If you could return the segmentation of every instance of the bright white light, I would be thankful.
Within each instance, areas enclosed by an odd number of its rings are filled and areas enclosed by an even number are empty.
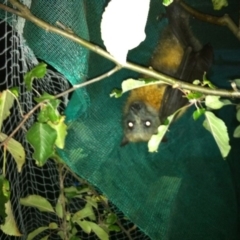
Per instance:
[[[123,65],[126,63],[127,55],[128,51],[138,46],[146,37],[145,30],[146,23],[149,10],[150,0],[112,0],[105,9],[102,17],[101,28],[101,35],[108,52],[113,56],[114,56],[119,63]]]

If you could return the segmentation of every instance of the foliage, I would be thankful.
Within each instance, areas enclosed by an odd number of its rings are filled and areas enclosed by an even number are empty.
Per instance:
[[[167,118],[167,124],[160,125],[158,128],[158,133],[153,135],[152,136],[150,140],[148,142],[148,148],[149,152],[157,152],[159,146],[170,125],[174,118],[174,116],[178,113],[175,113],[173,114]]]
[[[229,153],[231,148],[229,144],[229,138],[227,128],[224,122],[220,119],[215,116],[210,110],[214,110],[222,108],[224,106],[232,104],[230,100],[220,100],[220,97],[218,96],[205,95],[199,92],[193,91],[182,90],[185,94],[186,97],[189,101],[189,105],[182,108],[187,108],[193,105],[197,108],[193,113],[193,119],[196,120],[200,118],[203,114],[205,116],[205,120],[203,126],[211,133],[215,140],[218,146],[223,158],[226,158]],[[124,93],[133,89],[151,84],[162,84],[162,81],[158,81],[154,79],[148,79],[144,80],[142,78],[138,80],[132,79],[128,79],[122,82],[122,90],[113,90],[110,96],[113,97],[120,97]],[[149,152],[156,152],[162,140],[175,116],[184,109],[180,109],[168,117],[168,121],[167,124],[160,125],[158,129],[158,133],[153,135],[152,136],[148,143],[148,148]],[[213,89],[217,88],[207,79],[204,73],[203,81],[197,80],[193,81],[195,85],[207,86]],[[240,125],[235,131],[235,136],[240,136]],[[203,107],[202,102],[205,102],[206,107]],[[240,120],[240,111],[239,109],[238,114]]]
[[[96,197],[96,194],[86,185],[82,185],[82,187],[73,187],[64,188],[60,195],[56,206],[52,206],[50,202],[46,199],[38,195],[30,195],[25,198],[20,199],[20,203],[25,206],[37,208],[40,211],[48,212],[56,214],[60,220],[58,223],[52,222],[47,226],[43,226],[38,228],[33,231],[28,235],[28,239],[31,239],[47,230],[55,231],[62,239],[66,239],[66,234],[69,240],[76,236],[76,226],[79,226],[85,233],[89,234],[93,232],[97,235],[99,239],[104,240],[110,239],[108,236],[110,231],[120,231],[120,228],[116,225],[117,221],[117,215],[107,210],[104,210],[103,214],[99,214],[98,208],[103,202],[107,205],[107,200],[102,196]],[[71,212],[68,210],[72,209],[68,206],[74,198],[79,198],[86,202],[85,206],[77,212]],[[66,224],[67,234],[64,230],[59,222]],[[46,232],[46,240],[49,232]],[[98,214],[96,217],[96,212]]]
[[[162,2],[164,6],[168,6],[174,1],[172,0],[163,0]]]
[[[145,78],[141,78],[138,80],[134,79],[130,78],[132,79],[126,79],[126,80],[122,82],[121,89],[113,89],[110,95],[110,97],[113,97],[118,98],[122,96],[122,94],[123,94],[131,90],[148,85],[157,84],[165,84],[163,83],[165,82],[150,78],[143,79]]]
[[[11,236],[21,236],[22,234],[20,233],[16,223],[15,220],[14,216],[12,211],[11,204],[10,200],[8,200],[5,205],[5,211],[7,215],[5,219],[5,223],[4,224],[0,226],[0,229],[5,233]]]
[[[47,69],[46,71],[46,66],[48,66],[44,63],[39,63],[38,65],[34,67],[31,71],[27,72],[24,77],[24,81],[26,85],[26,87],[28,91],[32,90],[32,83],[34,79],[39,79],[44,77],[46,73]]]
[[[21,204],[28,207],[33,207],[41,211],[53,213],[61,220],[60,223],[51,222],[48,226],[42,226],[36,229],[28,235],[28,239],[31,239],[47,230],[51,230],[56,231],[61,238],[65,239],[66,235],[71,239],[78,239],[76,235],[77,231],[76,226],[80,227],[86,234],[94,233],[101,239],[109,239],[109,231],[119,231],[120,229],[117,224],[117,216],[106,207],[100,216],[96,216],[100,205],[107,206],[107,200],[102,196],[98,196],[88,185],[80,188],[76,187],[65,188],[61,190],[57,204],[54,207],[47,199],[37,195],[30,195],[19,200]],[[60,168],[64,168],[64,164],[56,160],[56,149],[59,148],[63,149],[67,130],[66,124],[64,123],[65,117],[59,113],[58,108],[60,101],[53,96],[45,92],[40,96],[34,99],[39,107],[39,111],[36,118],[36,121],[27,132],[26,137],[28,141],[32,146],[34,150],[33,158],[38,166],[42,167],[50,157],[55,159]],[[6,153],[9,152],[15,161],[19,174],[21,172],[25,162],[25,152],[23,146],[16,140],[2,132],[2,127],[4,120],[8,118],[15,101],[19,106],[18,99],[18,88],[11,88],[0,93],[0,141],[3,148],[4,155],[3,160],[3,173],[0,177],[0,215],[5,221],[0,227],[4,233],[15,236],[21,236],[16,224],[14,218],[11,208],[10,195],[10,185],[6,178]],[[193,114],[193,119],[197,120],[202,116],[206,116],[203,125],[213,136],[224,159],[228,154],[230,149],[228,132],[224,122],[213,114],[211,110],[219,109],[227,105],[232,104],[229,100],[223,100],[218,96],[207,96],[199,92],[184,90],[186,98],[190,101],[188,107],[193,106],[197,107]],[[124,93],[138,87],[142,87],[149,84],[163,84],[163,82],[152,79],[140,79],[140,82],[132,78],[122,82],[122,90],[114,90],[110,96],[119,97]],[[25,74],[24,80],[27,91],[33,90],[33,81],[37,79],[43,78],[47,70],[45,63],[41,63]],[[159,126],[157,134],[152,137],[148,144],[150,153],[158,150],[159,145],[175,116],[177,112],[168,117],[166,124]],[[75,198],[79,198],[86,203],[84,207],[76,212],[68,212],[68,204]],[[227,0],[212,0],[214,9],[218,10],[228,5]],[[212,89],[217,89],[214,85],[204,77],[203,81],[197,80],[193,84],[210,87]],[[234,137],[240,137],[240,125],[234,130]],[[237,110],[236,117],[240,123],[240,105],[235,106]],[[163,0],[163,4],[167,6],[171,4],[172,0]],[[60,181],[64,180],[64,174],[59,170]],[[239,87],[240,80],[236,78],[235,83]],[[47,235],[41,239],[49,239]],[[67,228],[62,228],[65,223]],[[23,117],[28,118],[30,114]]]
[[[29,234],[27,239],[32,239],[47,230],[55,231],[63,239],[78,239],[76,226],[79,226],[82,230],[88,234],[93,233],[97,235],[100,240],[108,240],[110,231],[121,231],[117,224],[117,216],[109,210],[106,198],[99,196],[87,186],[83,187],[73,187],[61,189],[57,204],[54,206],[44,197],[37,195],[30,195],[20,199],[20,204],[27,207],[32,207],[37,209],[42,212],[47,212],[55,214],[60,219],[60,223],[51,222],[48,226],[42,226],[36,229]],[[33,158],[37,166],[42,167],[49,158],[53,158],[60,169],[64,169],[65,164],[59,158],[56,153],[57,148],[63,149],[67,132],[67,127],[64,122],[65,116],[61,115],[58,110],[60,101],[48,93],[44,92],[41,96],[34,98],[40,108],[37,114],[35,123],[29,129],[26,134],[26,139],[32,146],[34,151]],[[16,140],[0,131],[0,138],[4,151],[4,164],[3,175],[0,175],[0,216],[5,220],[4,224],[0,225],[0,229],[6,234],[16,236],[21,236],[14,219],[11,208],[10,195],[10,185],[5,176],[5,164],[7,160],[6,154],[7,150],[12,156],[16,163],[19,174],[25,162],[25,152],[23,146]],[[0,92],[0,126],[2,126],[3,121],[10,116],[10,111],[14,104],[15,99],[18,104],[18,89],[14,88]],[[25,85],[29,91],[33,89],[32,84],[33,80],[44,77],[46,70],[46,64],[41,63],[24,76]],[[79,198],[86,202],[85,206],[77,212],[69,212],[69,204],[73,198]],[[65,174],[59,171],[59,177],[61,182],[63,182]],[[99,206],[105,204],[103,213],[99,215]],[[48,239],[48,234],[42,239]],[[25,118],[29,117],[28,113]]]
[[[227,7],[228,5],[228,1],[226,0],[212,0],[212,2],[214,10],[220,10],[224,7]]]
[[[227,129],[224,122],[220,119],[215,116],[212,112],[207,111],[204,113],[206,118],[204,122],[203,121],[203,126],[210,132],[211,132],[220,150],[222,155],[224,158],[227,157],[228,154],[231,148],[229,144],[229,138],[228,134]]]
[[[9,188],[9,182],[3,177],[5,176],[0,175],[0,216],[5,219],[7,215],[6,216],[5,209],[4,205],[6,204],[10,197]]]
[[[238,125],[234,131],[233,136],[236,138],[240,138],[240,125]],[[237,104],[236,107],[236,118],[239,123],[240,121],[240,104]],[[240,79],[235,79],[234,82],[239,89],[240,87]]]

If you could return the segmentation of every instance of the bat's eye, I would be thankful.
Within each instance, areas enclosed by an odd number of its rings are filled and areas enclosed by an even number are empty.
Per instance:
[[[134,125],[135,124],[131,121],[130,120],[127,124],[129,129],[133,129]]]
[[[150,127],[151,125],[151,121],[150,120],[146,120],[144,123],[145,127]]]

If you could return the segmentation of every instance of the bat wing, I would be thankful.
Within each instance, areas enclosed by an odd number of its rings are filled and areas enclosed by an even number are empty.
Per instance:
[[[183,81],[191,83],[197,79],[202,80],[204,73],[209,70],[213,60],[213,50],[210,44],[207,44],[203,47],[196,37],[193,34],[190,28],[189,23],[189,15],[181,6],[178,2],[174,1],[171,5],[166,8],[166,11],[171,32],[178,40],[182,46],[184,50],[183,57],[179,66],[176,72],[172,77],[174,77]],[[172,88],[171,86],[167,86],[162,101],[162,103],[159,112],[159,118],[162,123],[167,117],[171,115],[175,112],[180,108],[187,104],[188,100],[183,96],[184,94],[180,90]]]
[[[202,80],[204,73],[208,71],[212,63],[213,55],[213,51],[211,45],[207,44],[198,52],[194,52],[191,47],[187,47],[184,54],[183,58],[177,72],[174,77],[183,81],[192,83],[196,79]],[[161,123],[169,116],[188,103],[188,101],[184,95],[180,90],[168,86],[165,91],[160,109],[159,115]]]

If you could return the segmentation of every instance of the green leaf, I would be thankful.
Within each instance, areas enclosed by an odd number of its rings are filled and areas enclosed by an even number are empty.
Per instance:
[[[234,131],[233,136],[236,138],[240,138],[240,124],[239,127],[238,125]]]
[[[97,235],[100,240],[108,240],[109,238],[109,237],[108,233],[103,230],[100,226],[93,222],[89,222],[89,224],[93,232]]]
[[[206,119],[204,120],[203,125],[207,130],[211,132],[218,146],[223,157],[223,158],[227,157],[228,154],[231,148],[229,144],[229,138],[226,126],[224,122],[220,119],[215,116],[212,112],[206,111],[205,114]]]
[[[224,106],[224,103],[219,100],[220,98],[220,96],[214,96],[208,95],[207,97],[206,95],[205,102],[206,106],[212,109],[219,109]]]
[[[228,99],[222,99],[221,101],[225,107],[227,105],[232,105],[233,103]]]
[[[98,225],[96,223],[84,220],[82,221],[78,220],[76,223],[82,228],[82,230],[88,234],[92,231],[97,235],[99,239],[104,240],[108,240],[109,238],[108,233],[106,232]]]
[[[40,239],[42,240],[48,240],[50,236],[51,235],[47,235],[44,237]]]
[[[213,8],[215,10],[220,10],[224,7],[228,6],[228,1],[226,0],[212,0]]]
[[[106,220],[106,224],[108,224],[112,225],[116,223],[117,219],[117,215],[113,213],[109,213],[107,216]]]
[[[237,87],[240,87],[240,79],[235,79],[234,82],[236,83]]]
[[[64,235],[63,231],[58,231],[57,235],[59,235],[61,239],[65,240],[64,239]]]
[[[145,84],[154,83],[158,82],[159,80],[152,78],[139,78],[138,81],[143,81]]]
[[[5,179],[3,175],[0,175],[0,217],[1,215],[2,219],[5,219],[7,215],[5,211],[5,205],[8,201],[10,197],[10,190],[9,183],[7,179]]]
[[[33,158],[36,160],[38,166],[43,166],[47,160],[47,159],[53,155],[54,151],[54,145],[57,138],[57,132],[51,127],[47,124],[41,123],[34,123],[34,124],[28,131],[26,135],[28,142],[33,146],[34,150]]]
[[[27,91],[31,91],[32,89],[32,83],[34,79],[32,76],[31,70],[30,72],[25,73],[24,78],[24,82],[26,86],[27,90]]]
[[[47,70],[46,66],[47,68],[47,64],[46,64],[42,62],[40,63],[31,70],[32,74],[34,78],[43,78],[45,75]]]
[[[13,87],[9,89],[9,90],[14,96],[18,98],[19,94],[19,87]]]
[[[123,93],[121,89],[118,89],[116,88],[112,90],[110,94],[110,97],[120,98],[121,97]]]
[[[119,89],[118,91],[114,90],[110,95],[110,97],[116,97],[116,98],[120,96],[124,93],[134,89],[148,85],[159,84],[164,84],[164,82],[159,80],[156,81],[155,79],[152,81],[146,81],[146,79],[137,80],[133,79],[128,79],[123,81],[121,87],[122,87],[122,91],[120,93]],[[146,83],[147,82],[149,83]]]
[[[205,113],[206,109],[204,108],[200,108],[196,109],[193,113],[193,119],[196,120]]]
[[[59,104],[60,104],[60,100],[56,99],[52,100],[50,100],[47,104],[47,108],[48,112],[49,120],[54,123],[54,122],[58,122],[60,119],[60,115],[57,108],[58,108]]]
[[[13,214],[10,200],[7,202],[6,203],[4,208],[7,215],[7,216],[3,225],[0,225],[0,229],[6,234],[12,236],[19,236],[23,235],[19,232],[19,230],[15,221],[15,216]]]
[[[37,195],[29,195],[29,196],[24,198],[20,198],[20,204],[25,205],[23,206],[33,207],[37,208],[39,211],[44,212],[54,212],[54,210],[52,206],[49,201],[45,198],[41,196]]]
[[[175,115],[175,113],[173,114],[167,118],[168,120],[168,125],[160,125],[158,128],[158,133],[154,135],[152,135],[152,136],[148,142],[148,151],[151,152],[157,152],[159,146],[170,125],[173,120],[173,119]]]
[[[91,205],[88,203],[87,203],[84,208],[74,214],[72,218],[73,222],[77,220],[81,220],[88,217],[89,218],[93,220],[97,219],[96,218],[93,210]]]
[[[84,197],[80,194],[85,193],[87,193],[92,190],[89,189],[89,187],[83,187],[82,189],[82,187],[78,189],[78,188],[72,186],[68,188],[65,188],[64,190],[65,196],[69,199],[76,197],[81,198],[82,198]]]
[[[10,114],[10,109],[12,108],[14,101],[14,97],[11,92],[7,91],[0,92],[0,132],[2,128],[2,123]]]
[[[64,188],[65,197],[66,196],[68,198],[72,198],[76,196],[78,193],[77,188],[73,186],[66,188]]]
[[[139,80],[131,79],[127,79],[122,82],[122,89],[123,93],[124,93],[131,90],[141,87],[148,85],[158,84],[162,84],[165,82],[160,81],[156,81],[148,83],[145,82],[145,80]]]
[[[237,110],[236,117],[239,122],[240,122],[240,107],[238,106],[237,105]]]
[[[90,223],[89,225],[89,221],[83,220],[77,220],[76,222],[82,229],[85,233],[90,234],[92,229],[91,228]]]
[[[207,86],[212,89],[216,89],[217,88],[213,83],[212,85],[211,81],[206,78],[206,71],[203,76],[203,86]]]
[[[75,235],[79,232],[78,231],[76,227],[72,227],[72,229],[71,233],[74,235]]]
[[[57,229],[58,228],[58,224],[54,222],[50,222],[52,223],[49,223],[49,229]]]
[[[163,2],[162,2],[164,6],[168,6],[175,0],[163,0]]]
[[[109,231],[120,232],[121,230],[121,228],[117,225],[112,225],[108,226],[108,228]]]
[[[38,114],[37,119],[40,123],[47,123],[49,120],[49,113],[47,107],[48,106],[46,106],[42,107],[42,108]]]
[[[88,185],[83,185],[79,187],[77,187],[78,194],[79,193],[87,193],[92,191],[89,187]]]
[[[22,168],[22,167],[24,164],[26,159],[25,158],[25,151],[22,145],[17,141],[12,138],[7,142],[6,147],[6,148],[10,153],[14,159],[17,165],[18,172],[21,172]],[[2,133],[0,133],[0,142],[3,142],[8,136],[6,134]]]
[[[38,235],[44,231],[50,228],[46,227],[40,227],[36,229],[35,230],[28,234],[27,240],[32,240]]]
[[[93,207],[97,209],[98,207],[97,201],[93,198],[88,196],[86,196],[86,199],[87,203],[88,203],[93,206]]]
[[[59,200],[58,201],[55,208],[56,213],[58,217],[62,219],[63,217],[63,207]]]
[[[80,240],[82,239],[76,236],[71,236],[70,240]]]
[[[202,97],[204,95],[202,93],[198,92],[191,92],[186,95],[186,96],[188,100],[198,99]]]
[[[49,120],[54,123],[57,123],[60,119],[60,115],[57,108],[58,108],[59,104],[60,104],[60,100],[56,99],[54,99],[49,101],[45,104],[44,104],[40,111],[38,115],[38,121],[42,123],[48,122]]]
[[[44,91],[43,95],[42,95],[39,97],[35,97],[34,100],[38,103],[42,102],[46,100],[52,100],[56,98],[54,96],[49,94],[45,92]]]
[[[10,198],[11,193],[10,188],[10,184],[8,180],[4,178],[3,180],[2,191],[3,195],[7,198],[8,201]]]
[[[108,203],[108,199],[103,195],[101,195],[95,196],[97,195],[94,196],[93,194],[92,198],[94,201],[99,202],[105,202],[107,204]]]
[[[166,125],[166,126],[170,124],[168,123],[170,123],[168,118],[166,118],[163,123],[162,125]]]
[[[55,143],[58,148],[63,149],[65,144],[65,140],[67,133],[67,126],[64,122],[65,118],[64,116],[61,116],[60,120],[56,123],[53,123],[49,121],[48,124],[51,127],[55,130],[57,134],[57,138]]]
[[[194,85],[198,85],[202,83],[201,82],[200,80],[194,80],[193,83]]]
[[[38,65],[34,67],[31,71],[27,72],[24,76],[24,81],[28,92],[29,91],[32,89],[32,83],[35,78],[43,78],[45,75],[47,70],[46,67],[47,65],[44,63],[39,63]]]

